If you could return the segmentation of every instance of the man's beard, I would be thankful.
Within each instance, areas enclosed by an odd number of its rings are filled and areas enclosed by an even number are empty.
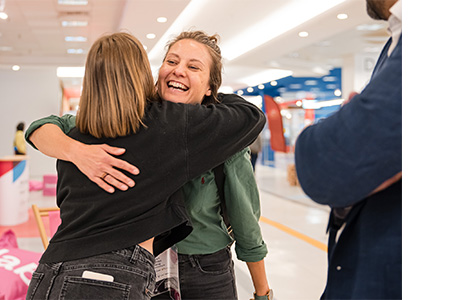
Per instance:
[[[366,7],[368,15],[372,18],[376,20],[387,20],[383,13],[384,4],[384,0],[366,0]]]

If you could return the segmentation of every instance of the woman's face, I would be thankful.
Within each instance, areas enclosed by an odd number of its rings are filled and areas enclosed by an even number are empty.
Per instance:
[[[192,104],[201,103],[205,96],[210,96],[211,92],[209,82],[212,59],[206,46],[191,39],[184,39],[175,43],[170,49],[159,71],[158,82],[158,91],[161,97],[165,100],[173,102],[179,102]]]

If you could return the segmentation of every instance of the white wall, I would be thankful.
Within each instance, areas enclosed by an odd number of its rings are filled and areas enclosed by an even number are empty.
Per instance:
[[[369,81],[374,67],[376,63],[379,53],[358,53],[360,54],[346,56],[343,60],[342,75],[342,86],[343,98],[347,99],[350,93],[353,91],[360,93]]]
[[[0,73],[0,157],[13,154],[13,142],[16,126],[21,121],[25,122],[25,126],[27,129],[31,122],[39,118],[53,114],[59,115],[60,108],[61,96],[58,79],[56,75],[56,67],[45,67],[23,68],[16,72],[9,68],[1,67]],[[30,158],[30,178],[42,179],[42,174],[51,174],[56,173],[55,163],[55,159],[46,157],[29,145],[27,151]]]

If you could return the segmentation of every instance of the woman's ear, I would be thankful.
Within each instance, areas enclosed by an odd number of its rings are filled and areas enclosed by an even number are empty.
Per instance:
[[[211,96],[212,92],[211,93],[211,89],[208,89],[206,93],[205,92],[205,96]]]

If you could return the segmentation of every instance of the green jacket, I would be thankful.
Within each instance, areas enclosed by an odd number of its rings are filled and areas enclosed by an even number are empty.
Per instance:
[[[249,157],[249,149],[246,148],[228,159],[224,164],[225,181],[224,190],[227,212],[234,234],[236,242],[235,249],[238,259],[247,262],[254,262],[262,260],[267,255],[267,247],[262,238],[261,231],[258,223],[260,215],[260,205],[258,189]],[[178,252],[184,254],[210,254],[222,249],[232,242],[232,238],[228,235],[226,227],[220,214],[220,201],[213,171],[211,170],[206,173],[185,184],[183,190],[186,201],[186,208],[192,222],[193,230],[189,236],[177,244]],[[29,137],[34,130],[47,123],[56,124],[66,135],[75,125],[75,115],[66,115],[59,117],[53,115],[33,122],[26,132],[25,138],[34,148],[34,145],[29,141]]]

